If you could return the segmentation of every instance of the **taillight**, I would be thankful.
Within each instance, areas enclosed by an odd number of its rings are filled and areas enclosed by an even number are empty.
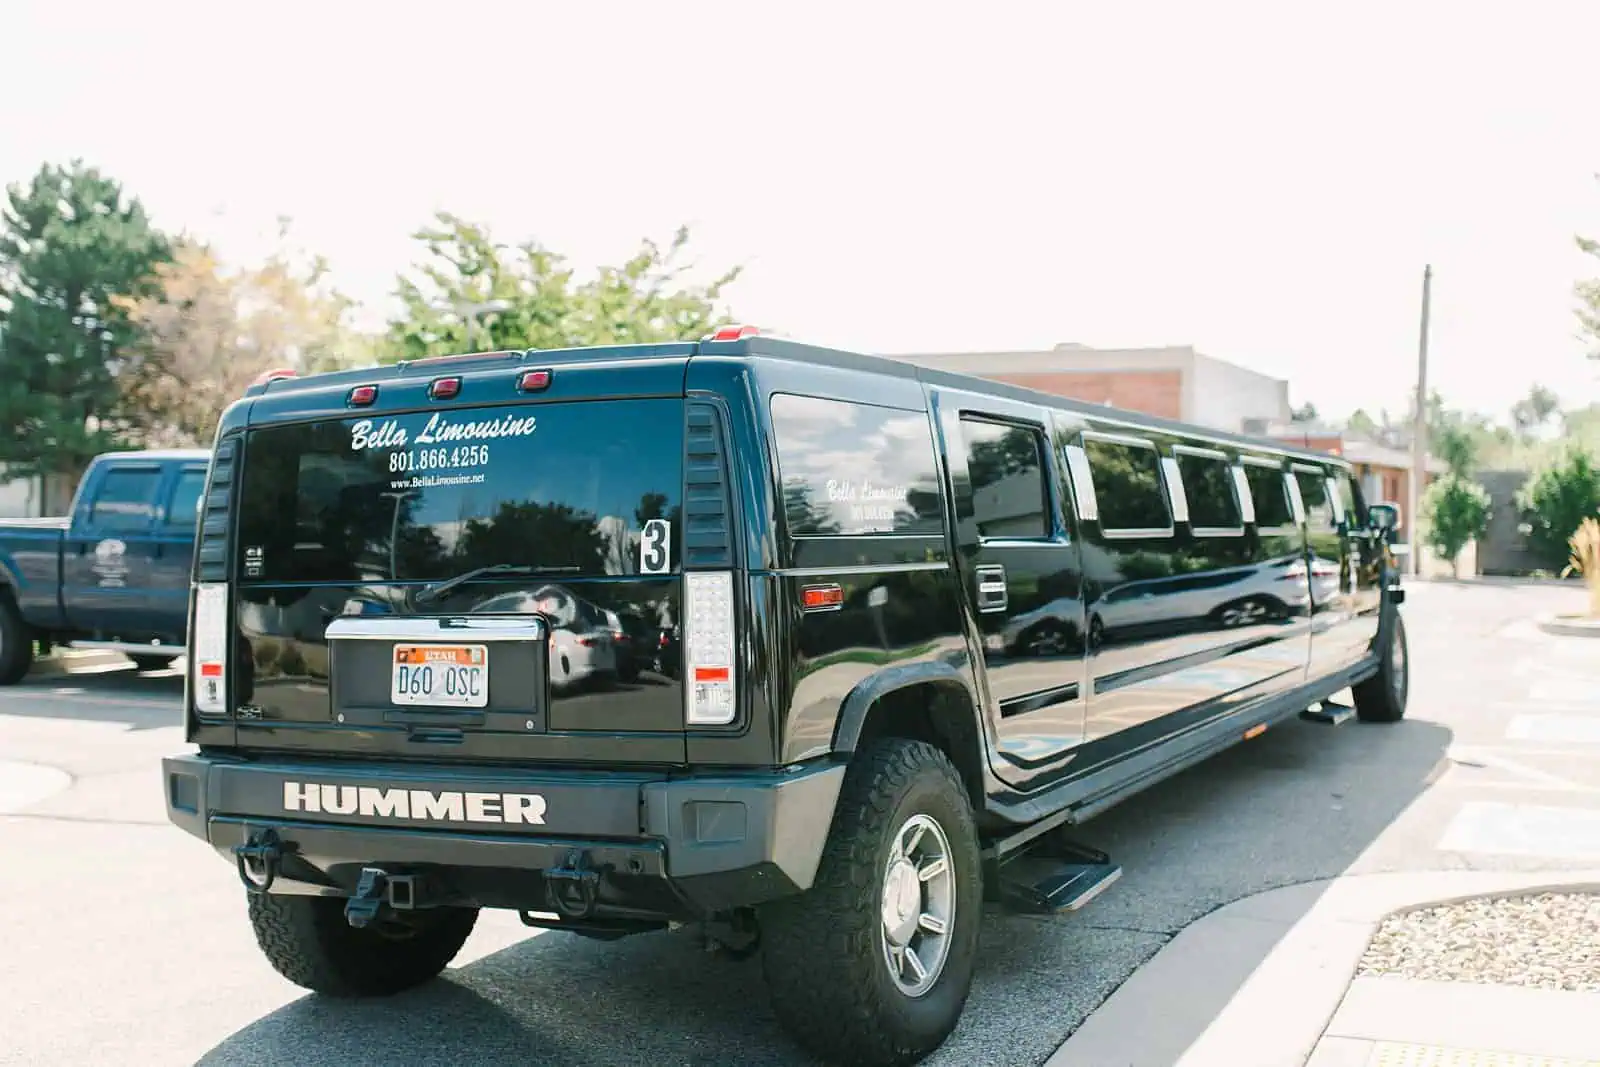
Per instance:
[[[686,692],[686,722],[691,725],[727,725],[736,718],[735,686],[733,578],[730,572],[690,572],[685,575],[684,627]]]
[[[201,715],[224,716],[230,714],[228,695],[227,659],[229,624],[227,612],[228,588],[226,583],[202,583],[195,586],[194,622],[191,638],[191,664],[195,710]]]

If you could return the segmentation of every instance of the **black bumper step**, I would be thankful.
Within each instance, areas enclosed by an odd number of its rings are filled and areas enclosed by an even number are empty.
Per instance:
[[[1113,884],[1122,874],[1121,866],[1111,863],[1076,862],[1029,855],[1008,863],[1002,872],[998,888],[1000,903],[1009,910],[1026,914],[1053,914],[1074,911],[1084,906]]]

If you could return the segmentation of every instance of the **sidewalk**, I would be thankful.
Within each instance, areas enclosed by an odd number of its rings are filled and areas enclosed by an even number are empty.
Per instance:
[[[1263,892],[1222,908],[1188,926],[1117,990],[1046,1062],[1052,1067],[1600,1067],[1600,993],[1383,976],[1356,977],[1357,968],[1384,919],[1396,912],[1460,901],[1551,892],[1600,892],[1600,870],[1536,873],[1457,871],[1350,876]]]

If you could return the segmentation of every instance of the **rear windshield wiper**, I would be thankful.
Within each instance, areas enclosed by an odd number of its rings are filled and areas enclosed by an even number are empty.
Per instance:
[[[423,588],[414,598],[414,602],[419,604],[437,599],[466,582],[482,576],[496,574],[527,576],[574,572],[581,569],[575,566],[561,567],[543,567],[515,564],[496,564],[472,569],[450,578]]]

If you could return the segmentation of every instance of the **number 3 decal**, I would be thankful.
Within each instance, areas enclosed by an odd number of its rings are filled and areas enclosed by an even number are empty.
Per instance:
[[[644,524],[639,549],[640,556],[639,569],[642,574],[659,574],[669,571],[671,531],[670,523],[663,519],[651,519]]]

